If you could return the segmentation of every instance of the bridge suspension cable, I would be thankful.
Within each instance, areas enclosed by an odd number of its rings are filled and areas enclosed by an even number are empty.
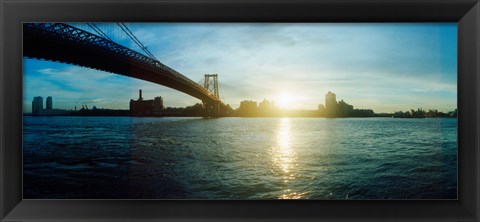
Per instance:
[[[223,100],[224,99],[222,91],[221,85],[218,81],[218,90],[219,98],[217,99]]]
[[[138,39],[124,23],[116,23],[127,35],[130,39],[134,42],[149,56],[153,59],[158,60],[147,48],[147,47],[142,44],[140,40],[138,40]]]
[[[87,25],[91,28],[96,32],[97,32],[97,34],[113,42],[113,40],[107,35],[97,26],[93,23],[87,23]]]
[[[86,28],[101,37],[122,45],[126,47],[132,47],[139,49],[145,53],[147,57],[149,57],[154,60],[159,61],[149,49],[140,41],[126,24],[122,23],[116,23],[115,22],[116,26],[112,23],[112,25],[105,24],[101,27],[102,23],[72,23],[71,25],[81,29],[87,30]],[[128,43],[123,40],[127,39],[131,40]],[[131,42],[136,44],[129,45]],[[117,27],[116,30],[114,27]]]

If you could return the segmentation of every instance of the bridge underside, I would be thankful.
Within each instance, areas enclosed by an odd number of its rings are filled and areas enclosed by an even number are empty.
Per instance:
[[[23,37],[23,52],[25,57],[48,60],[76,65],[104,71],[123,75],[155,83],[166,86],[185,93],[201,100],[205,103],[211,104],[222,103],[188,85],[188,84],[178,80],[167,71],[146,66],[133,59],[118,55],[112,52],[97,46],[89,44],[84,44],[70,41],[68,38],[59,38],[43,37],[34,31],[24,29]]]

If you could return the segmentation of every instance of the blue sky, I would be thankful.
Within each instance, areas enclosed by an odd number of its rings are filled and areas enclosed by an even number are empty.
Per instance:
[[[414,108],[435,109],[450,111],[457,107],[457,23],[379,23],[375,24],[277,23],[128,23],[127,25],[149,50],[163,63],[173,68],[194,81],[201,83],[204,74],[218,73],[219,77],[221,98],[236,109],[242,100],[281,100],[288,96],[288,108],[303,109],[316,109],[319,104],[323,104],[325,95],[329,90],[337,94],[337,100],[342,99],[356,108],[369,108],[377,112],[390,112]],[[30,59],[23,59],[24,89],[23,102],[25,112],[31,112],[31,102],[34,96],[53,97],[54,108],[69,109],[85,104],[90,107],[128,109],[129,101],[138,97],[138,89],[142,89],[144,99],[152,99],[157,96],[163,96],[165,106],[180,107],[192,105],[201,101],[190,96],[163,86],[111,73],[66,64]],[[127,46],[133,46],[126,37],[120,34],[115,24],[97,24],[116,41]],[[75,24],[79,27],[87,27],[82,24]]]

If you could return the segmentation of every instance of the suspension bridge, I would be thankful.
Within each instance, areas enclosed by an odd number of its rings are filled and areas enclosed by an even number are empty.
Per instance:
[[[126,25],[122,23],[117,23],[121,31],[133,41],[139,50],[135,50],[120,44],[115,41],[95,23],[85,23],[84,26],[94,31],[96,34],[72,25],[61,23],[24,23],[23,28],[23,56],[29,58],[40,59],[76,65],[132,77],[158,84],[180,91],[201,100],[203,102],[207,116],[223,116],[228,108],[220,98],[218,87],[218,75],[205,74],[204,79],[204,85],[197,83],[170,67],[161,62],[149,51]],[[137,51],[143,51],[143,54]]]

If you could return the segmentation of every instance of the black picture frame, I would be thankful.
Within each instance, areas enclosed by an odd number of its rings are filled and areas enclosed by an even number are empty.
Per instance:
[[[67,1],[53,0],[0,0],[0,51],[0,207],[0,221],[114,221],[118,220],[135,221],[143,220],[154,221],[479,221],[480,215],[479,136],[480,118],[480,4],[478,0],[336,0],[255,0],[144,0],[140,1],[76,0]],[[459,126],[458,171],[458,200],[378,200],[366,201],[344,200],[249,201],[151,200],[22,200],[22,22],[56,22],[68,22],[275,22],[458,22],[458,122]]]

